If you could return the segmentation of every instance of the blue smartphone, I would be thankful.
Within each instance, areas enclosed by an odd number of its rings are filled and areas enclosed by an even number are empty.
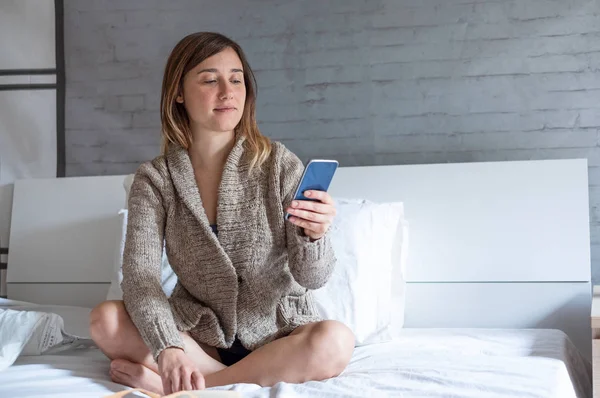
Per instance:
[[[337,160],[332,160],[314,159],[309,161],[305,168],[301,179],[296,189],[293,200],[307,200],[318,201],[318,200],[305,197],[303,193],[308,190],[327,191],[339,164]],[[290,216],[290,214],[286,212],[285,217],[286,221]]]

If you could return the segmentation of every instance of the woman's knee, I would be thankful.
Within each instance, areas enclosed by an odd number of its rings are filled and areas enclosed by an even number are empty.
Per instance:
[[[114,341],[117,337],[123,325],[123,321],[126,311],[122,301],[106,301],[93,308],[90,314],[90,335],[94,341],[98,344],[108,341]]]
[[[345,369],[349,362],[353,353],[355,344],[355,337],[351,330],[341,322],[328,320],[320,322],[313,327],[310,332],[308,337],[313,359],[313,366],[316,366],[323,379],[337,376]]]

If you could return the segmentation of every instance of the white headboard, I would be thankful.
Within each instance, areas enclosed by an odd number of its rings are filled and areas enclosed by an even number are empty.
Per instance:
[[[333,196],[366,198],[376,201],[402,201],[410,227],[406,316],[406,327],[559,328],[566,332],[589,359],[591,350],[590,314],[591,298],[587,161],[583,159],[356,167],[340,167],[329,190]],[[123,176],[23,180],[15,182],[8,263],[8,297],[21,300],[92,306],[105,298],[112,271],[118,227],[116,213],[124,204]]]
[[[362,197],[377,201],[403,200],[409,225],[409,238],[405,327],[557,328],[566,332],[587,358],[591,357],[590,311],[591,307],[591,275],[587,159],[582,159],[437,164],[340,168],[330,187],[330,194],[342,197]]]
[[[330,194],[340,196],[365,197],[374,201],[403,200],[410,225],[410,265],[407,276],[411,282],[474,282],[478,281],[513,282],[590,281],[589,218],[587,164],[585,160],[547,160],[536,161],[468,163],[340,168],[330,188]]]

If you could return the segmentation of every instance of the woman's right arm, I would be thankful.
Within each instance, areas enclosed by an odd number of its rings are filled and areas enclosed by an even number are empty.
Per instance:
[[[122,282],[123,300],[128,313],[144,341],[151,351],[154,359],[158,362],[158,357],[163,350],[170,347],[184,348],[183,340],[179,333],[173,317],[167,297],[161,286],[161,265],[166,214],[162,199],[161,190],[164,184],[164,178],[152,163],[148,162],[141,165],[136,173],[131,188],[128,203],[128,215],[126,239],[123,256],[123,278]]]

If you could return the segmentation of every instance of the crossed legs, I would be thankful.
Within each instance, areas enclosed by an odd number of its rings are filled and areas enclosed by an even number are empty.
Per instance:
[[[204,377],[206,387],[242,383],[252,383],[264,386],[272,386],[278,382],[299,383],[312,380],[322,380],[339,375],[349,363],[354,347],[354,336],[346,326],[336,321],[323,321],[298,327],[290,335],[276,340],[259,348],[240,361],[228,367],[222,364],[215,348],[199,344],[186,333],[181,333],[185,343],[186,351]],[[158,373],[158,368],[149,350],[126,311],[122,301],[107,301],[94,308],[90,316],[90,332],[94,341],[111,360],[111,377],[114,381],[131,387],[142,388],[162,394],[162,382]]]

